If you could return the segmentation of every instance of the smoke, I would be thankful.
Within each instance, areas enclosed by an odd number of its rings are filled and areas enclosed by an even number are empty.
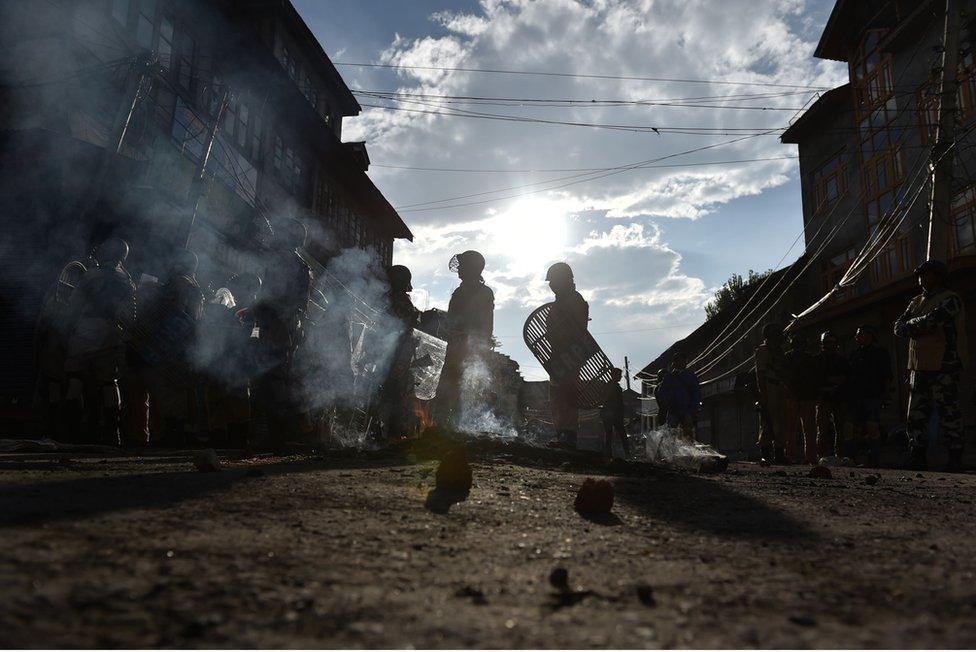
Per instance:
[[[665,425],[649,432],[645,444],[645,453],[648,461],[660,463],[681,468],[697,469],[703,461],[723,457],[710,446],[696,442],[685,437],[680,428]]]
[[[511,422],[498,412],[499,402],[497,379],[490,369],[483,355],[471,354],[466,358],[461,379],[461,391],[459,396],[457,426],[460,431],[479,435],[505,439],[513,439],[518,437],[518,432]]]

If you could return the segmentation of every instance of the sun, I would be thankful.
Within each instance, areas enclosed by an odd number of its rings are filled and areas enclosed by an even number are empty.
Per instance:
[[[568,217],[566,210],[556,202],[543,199],[521,200],[504,211],[490,218],[486,231],[496,255],[506,259],[509,272],[525,274],[544,269],[547,264],[562,257],[567,243]]]

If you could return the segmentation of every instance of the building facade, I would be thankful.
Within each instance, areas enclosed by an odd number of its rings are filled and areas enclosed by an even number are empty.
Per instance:
[[[300,218],[310,233],[305,253],[318,273],[337,252],[351,248],[366,250],[378,265],[391,264],[394,240],[413,237],[404,222],[367,176],[369,160],[364,143],[342,143],[343,119],[359,114],[361,107],[289,0],[47,0],[36,3],[5,3],[0,32],[8,57],[2,67],[3,171],[0,180],[0,204],[6,221],[0,289],[0,354],[14,362],[3,375],[0,392],[8,402],[22,400],[30,383],[30,333],[43,295],[67,260],[84,259],[98,242],[113,234],[127,239],[133,247],[128,266],[135,280],[142,274],[158,277],[169,255],[184,244],[199,254],[201,285],[217,287],[236,271],[264,269],[264,253],[276,223],[287,218]]]
[[[755,397],[748,387],[752,351],[759,342],[762,325],[773,320],[788,324],[794,316],[830,293],[830,297],[792,326],[815,337],[828,328],[839,337],[846,352],[852,351],[854,333],[861,324],[873,327],[890,356],[896,381],[884,417],[889,433],[900,430],[907,406],[906,342],[893,336],[893,323],[919,291],[912,270],[926,258],[930,189],[928,169],[940,105],[939,80],[946,3],[927,0],[837,0],[814,55],[848,65],[848,83],[824,93],[783,133],[782,142],[798,146],[805,244],[804,257],[776,274],[796,279],[784,293],[775,282],[756,289],[764,298],[753,303],[776,303],[768,311],[760,310],[735,328],[742,340],[715,363],[715,353],[704,357],[708,368],[697,367],[705,386],[699,437],[725,451],[754,455],[757,416],[750,408]],[[976,305],[976,180],[973,176],[976,114],[976,62],[971,42],[976,1],[958,0],[961,19],[955,143],[945,156],[953,157],[952,214],[947,228],[949,249],[942,258],[948,260],[953,288],[959,291],[970,310]],[[742,311],[744,299],[676,345],[686,347],[693,357],[715,339],[713,332]],[[967,399],[964,404],[969,442],[973,442],[973,407]],[[667,352],[640,374],[653,386],[653,374],[665,360]],[[961,397],[973,396],[972,376],[964,373]],[[854,264],[852,281],[837,287]],[[975,320],[968,320],[971,338]]]

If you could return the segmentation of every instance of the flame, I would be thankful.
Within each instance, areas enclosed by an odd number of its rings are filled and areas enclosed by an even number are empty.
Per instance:
[[[428,401],[424,401],[414,397],[412,402],[413,404],[413,411],[416,418],[416,434],[419,436],[428,428],[435,424],[430,415]]]

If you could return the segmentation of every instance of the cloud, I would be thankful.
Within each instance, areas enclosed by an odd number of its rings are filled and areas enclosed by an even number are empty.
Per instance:
[[[787,123],[797,109],[813,97],[815,91],[777,86],[793,84],[830,87],[847,81],[844,67],[812,58],[818,32],[810,25],[808,4],[799,0],[482,0],[475,11],[433,13],[430,34],[411,39],[397,35],[377,60],[402,67],[393,74],[373,74],[374,88],[412,94],[395,103],[398,108],[434,112],[468,111],[578,122],[717,129],[724,135],[662,134],[451,117],[367,108],[359,118],[347,121],[346,139],[369,139],[372,161],[385,164],[442,168],[473,168],[512,171],[470,174],[373,168],[370,173],[415,231],[415,243],[398,246],[397,257],[413,269],[416,282],[430,292],[430,304],[444,306],[456,280],[445,267],[452,254],[467,248],[482,249],[489,261],[486,278],[495,290],[501,321],[513,330],[529,308],[551,298],[543,279],[547,265],[566,259],[576,270],[581,291],[592,301],[593,329],[663,329],[614,339],[614,347],[662,348],[703,319],[702,307],[710,294],[704,282],[682,266],[682,256],[665,242],[659,220],[700,219],[735,201],[785,184],[795,172],[795,160],[775,160],[730,164],[709,162],[790,156],[796,152],[772,135],[743,138],[741,129],[774,129]],[[597,78],[516,75],[419,69],[406,66],[470,68],[747,82],[761,85],[717,83],[701,84]],[[438,96],[644,101],[641,105],[610,106],[588,103],[542,108],[515,101],[491,105],[437,101]],[[430,212],[403,205],[455,197]],[[720,109],[720,105],[764,107],[768,110]],[[712,108],[695,108],[684,98],[695,98]],[[648,101],[681,104],[685,106],[650,105]],[[763,94],[746,102],[735,97]],[[604,169],[599,175],[578,169]]]

